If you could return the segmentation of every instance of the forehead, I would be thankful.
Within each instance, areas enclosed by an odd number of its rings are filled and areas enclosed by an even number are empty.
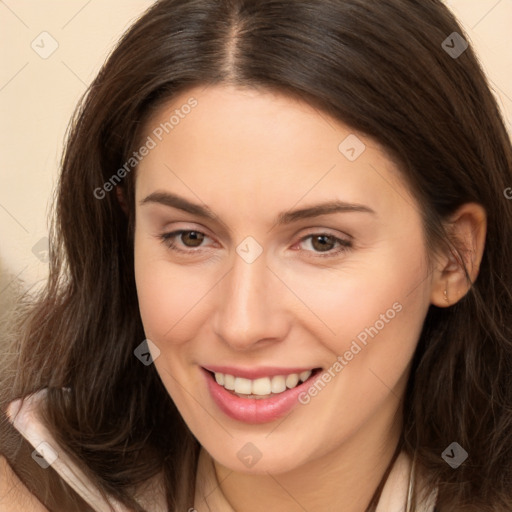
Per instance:
[[[155,188],[176,191],[187,197],[234,207],[247,208],[253,203],[270,205],[276,201],[290,207],[299,201],[339,199],[371,204],[374,209],[384,208],[391,201],[408,194],[403,184],[396,166],[382,147],[377,143],[308,104],[290,96],[273,92],[230,86],[202,86],[183,92],[158,109],[146,123],[142,140],[153,140],[152,148],[140,163],[137,172],[137,195],[153,193]],[[226,194],[230,194],[230,203],[226,205]]]

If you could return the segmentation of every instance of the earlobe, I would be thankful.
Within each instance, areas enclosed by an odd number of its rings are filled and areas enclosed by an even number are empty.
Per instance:
[[[127,216],[128,214],[128,208],[125,197],[123,191],[123,190],[118,184],[115,188],[116,192],[116,196],[119,203],[122,209]]]
[[[487,218],[485,210],[481,205],[474,203],[468,203],[461,206],[451,217],[446,226],[449,234],[458,251],[451,245],[449,253],[439,256],[434,274],[431,295],[431,303],[439,307],[448,307],[459,301],[469,290],[477,278],[484,250],[487,225]],[[470,281],[465,274],[464,267],[466,268]]]

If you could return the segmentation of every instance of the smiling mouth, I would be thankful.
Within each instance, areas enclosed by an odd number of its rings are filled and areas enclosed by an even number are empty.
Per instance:
[[[278,375],[253,379],[249,379],[228,374],[210,371],[205,369],[216,382],[230,393],[241,398],[254,399],[267,399],[281,394],[300,385],[316,376],[323,369],[319,368],[314,368],[300,373],[293,373],[285,375]]]

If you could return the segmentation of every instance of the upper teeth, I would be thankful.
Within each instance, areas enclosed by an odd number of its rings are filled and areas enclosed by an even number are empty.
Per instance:
[[[215,378],[216,382],[227,390],[231,390],[238,394],[263,396],[272,393],[279,393],[284,392],[287,388],[291,389],[297,386],[299,381],[304,382],[311,376],[312,370],[307,370],[300,373],[294,373],[285,376],[281,375],[270,377],[264,377],[252,380],[227,374],[219,373],[215,372]]]

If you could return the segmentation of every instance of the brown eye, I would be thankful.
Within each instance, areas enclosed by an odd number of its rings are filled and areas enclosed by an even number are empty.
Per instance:
[[[198,248],[202,250],[201,245],[207,236],[202,232],[191,230],[179,230],[170,233],[166,233],[159,235],[160,240],[170,249],[177,252],[190,253],[199,252],[192,249]]]
[[[200,246],[204,239],[205,235],[202,233],[195,231],[183,231],[180,236],[181,240],[185,246],[190,247],[196,247]]]
[[[336,238],[332,236],[326,235],[315,235],[311,237],[311,239],[313,248],[318,251],[321,252],[332,250],[336,244]]]
[[[339,256],[352,248],[352,241],[350,240],[342,239],[328,233],[316,233],[303,237],[300,243],[309,246],[309,248],[302,248],[301,252],[318,257],[334,257]]]

